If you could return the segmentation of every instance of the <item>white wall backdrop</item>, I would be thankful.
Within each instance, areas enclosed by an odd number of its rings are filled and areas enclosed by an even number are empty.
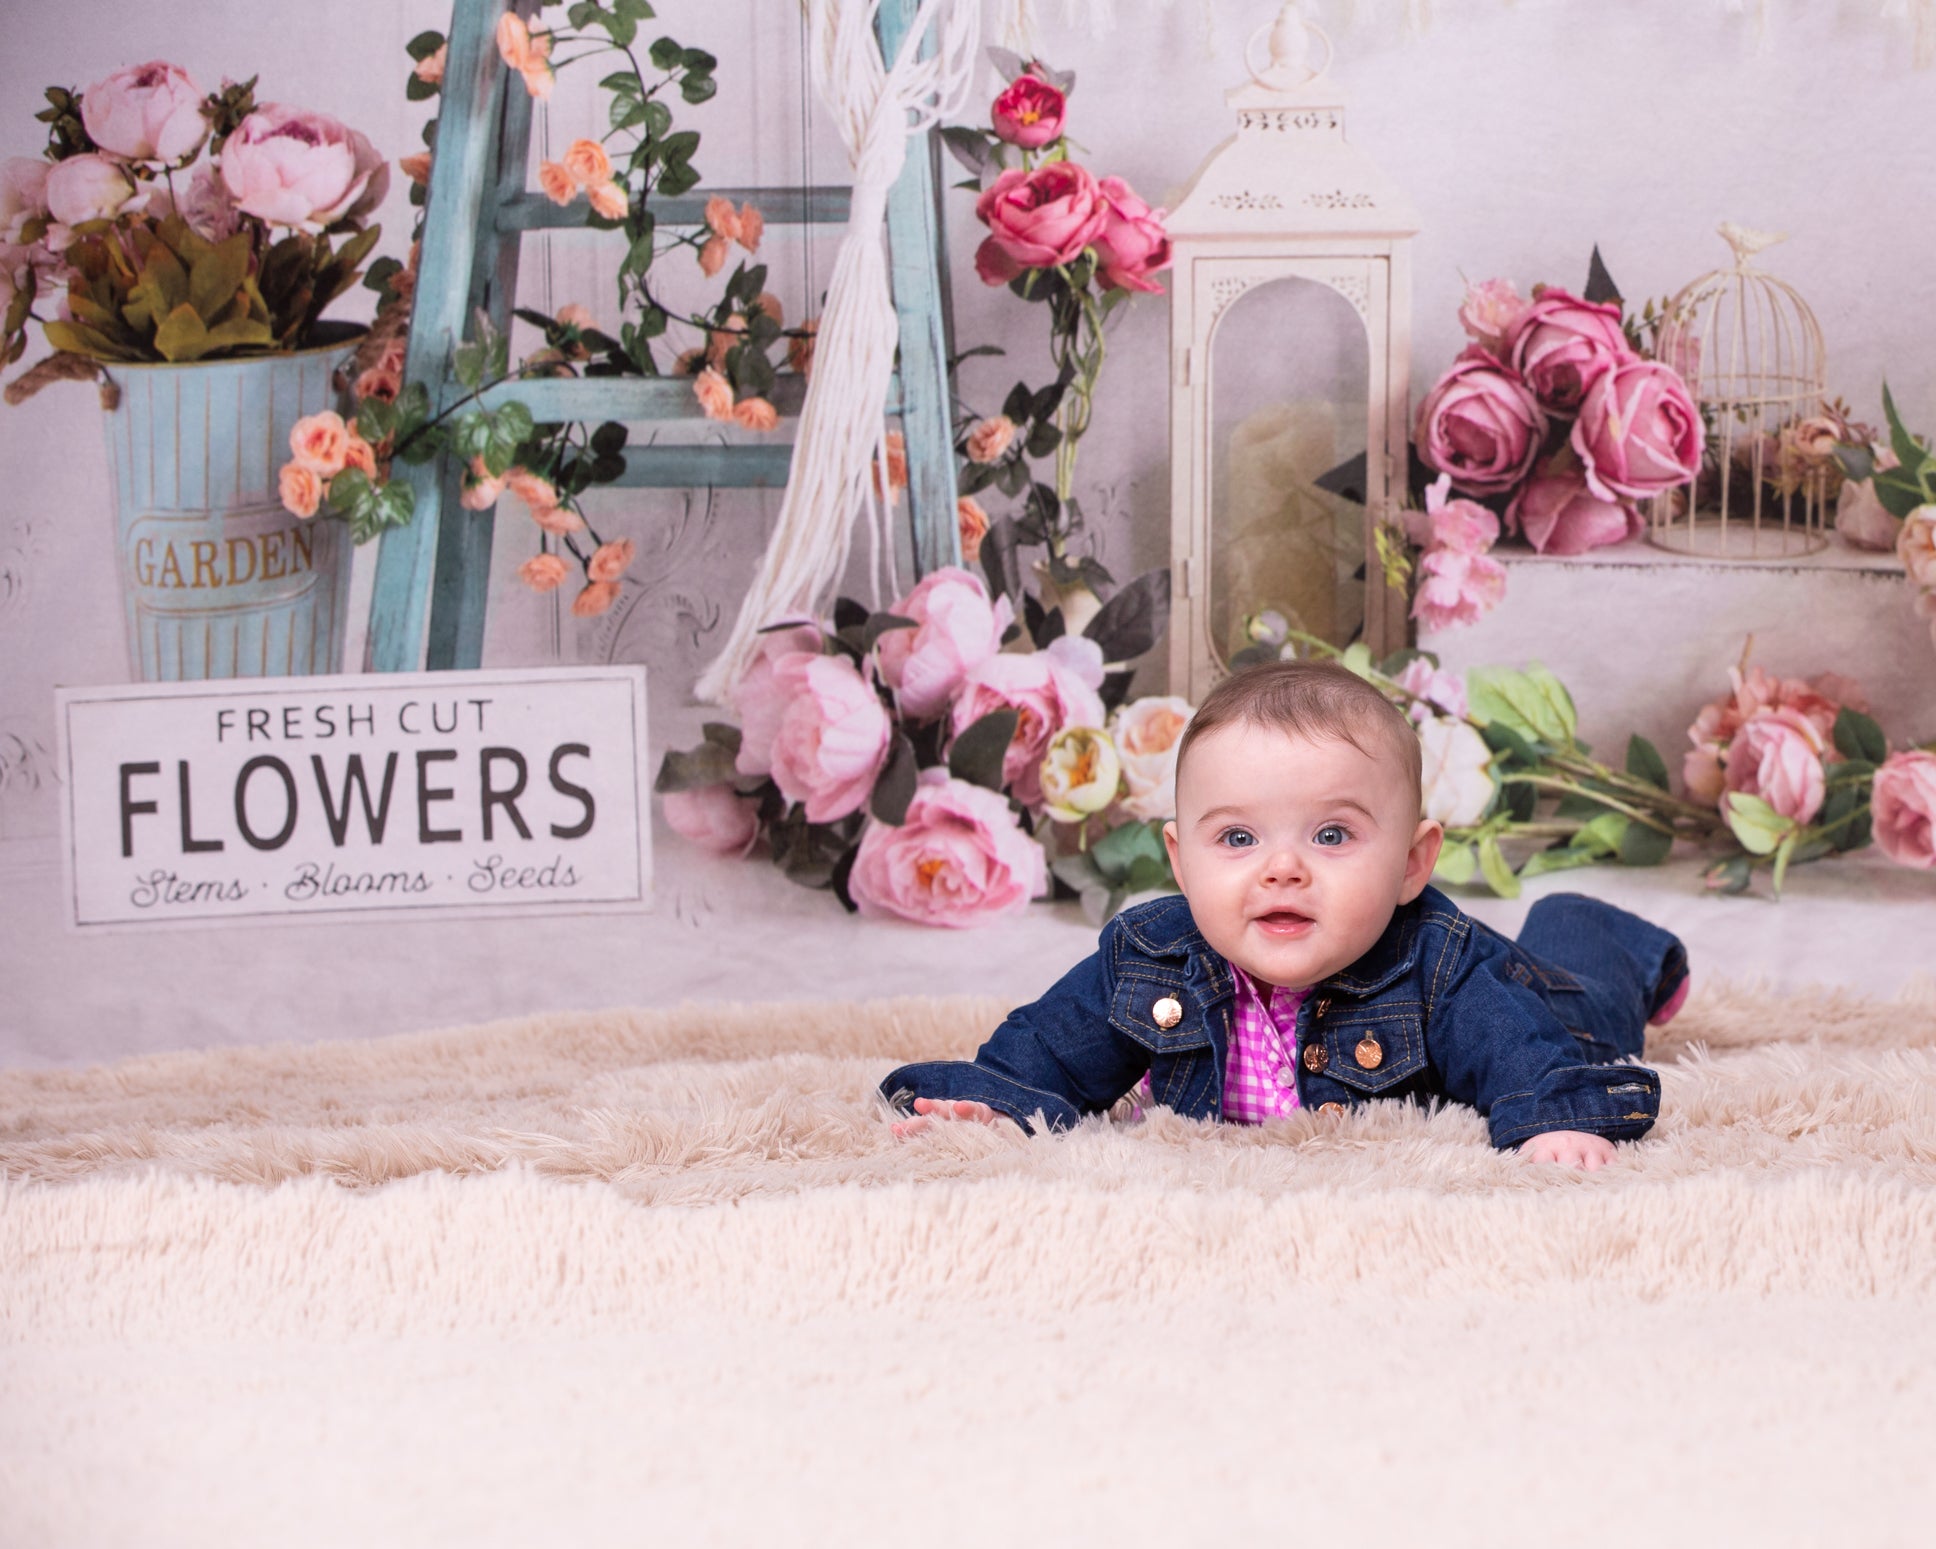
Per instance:
[[[1468,0],[1462,4],[1331,0],[1317,9],[1339,32],[1335,74],[1352,92],[1350,135],[1406,185],[1420,208],[1415,380],[1429,381],[1461,345],[1454,316],[1464,276],[1580,284],[1595,241],[1628,297],[1664,296],[1725,256],[1713,226],[1723,218],[1793,234],[1767,261],[1814,304],[1828,340],[1830,387],[1874,419],[1885,372],[1913,421],[1936,427],[1936,71],[1911,68],[1911,22],[1883,19],[1879,0],[1775,0],[1758,11],[1711,0]],[[347,0],[309,11],[237,1],[70,0],[62,6],[13,7],[0,74],[0,153],[37,154],[41,88],[86,85],[120,66],[160,56],[182,65],[204,86],[259,72],[259,96],[328,111],[361,128],[391,157],[418,150],[423,107],[404,101],[405,40],[448,19],[438,0]],[[51,833],[52,686],[124,679],[106,464],[92,391],[70,385],[0,413],[0,841]],[[1227,130],[1221,92],[1240,78],[1243,37],[1275,11],[1271,0],[1042,2],[1038,44],[1045,59],[1080,72],[1071,127],[1098,172],[1117,172],[1156,202],[1175,192]],[[767,496],[631,495],[613,523],[640,540],[640,581],[624,613],[575,631],[508,578],[533,543],[512,506],[502,514],[489,659],[501,663],[604,656],[652,662],[659,707],[689,681],[749,572],[774,503]],[[797,10],[785,0],[664,0],[662,29],[720,55],[720,97],[691,116],[707,137],[697,164],[714,184],[841,181],[837,138],[803,99]],[[1104,560],[1123,575],[1167,558],[1165,303],[1158,297],[1130,308],[1116,336],[1078,478]],[[949,205],[959,343],[1003,344],[1009,361],[977,364],[965,378],[971,399],[992,410],[1017,372],[1045,377],[1039,314],[974,280],[972,206],[964,193]],[[584,300],[610,322],[612,258],[575,236],[527,258],[528,297],[540,305]],[[832,238],[811,248],[776,236],[767,249],[791,319],[826,279]],[[592,122],[568,72],[545,130],[558,148]],[[387,251],[400,254],[411,220],[400,178],[384,213]],[[991,42],[1016,1],[989,0]]]

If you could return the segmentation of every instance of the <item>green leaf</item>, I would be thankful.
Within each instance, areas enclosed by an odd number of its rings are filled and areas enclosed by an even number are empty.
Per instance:
[[[1478,845],[1478,858],[1479,868],[1491,890],[1498,896],[1509,899],[1518,897],[1521,891],[1519,881],[1506,862],[1495,835],[1487,834],[1480,839]]]
[[[1529,739],[1502,721],[1495,721],[1480,727],[1481,737],[1494,752],[1507,754],[1511,761],[1531,769],[1540,762],[1544,745]]]
[[[1745,849],[1756,855],[1767,855],[1774,852],[1795,826],[1790,819],[1783,817],[1761,798],[1742,792],[1730,792],[1724,799],[1724,815],[1732,832]]]
[[[1476,854],[1471,845],[1447,841],[1442,847],[1434,872],[1435,879],[1456,886],[1462,886],[1470,882],[1476,874],[1478,863]]]
[[[1630,736],[1626,758],[1626,771],[1664,791],[1670,789],[1669,774],[1664,761],[1655,746],[1647,739],[1636,733]]]
[[[1781,842],[1776,851],[1773,865],[1772,880],[1774,895],[1779,898],[1783,888],[1788,868],[1794,856],[1799,836],[1799,831],[1791,831]]]
[[[1467,674],[1470,715],[1482,726],[1501,724],[1525,738],[1563,748],[1573,746],[1578,717],[1570,696],[1557,677],[1536,662],[1520,673],[1501,667],[1474,667]]]
[[[684,51],[676,41],[669,37],[661,37],[652,44],[649,51],[649,57],[656,68],[669,73],[675,70],[679,67]]]
[[[172,363],[186,363],[201,359],[211,348],[208,330],[192,305],[185,301],[167,314],[155,331],[154,346],[163,359]]]
[[[717,94],[717,85],[714,77],[709,74],[689,74],[683,78],[680,84],[681,95],[686,103],[696,105],[712,99]]]
[[[1366,643],[1360,641],[1352,644],[1339,659],[1341,665],[1359,677],[1368,679],[1375,670],[1370,649]]]
[[[1574,869],[1595,864],[1600,858],[1590,849],[1566,845],[1559,845],[1534,853],[1521,867],[1518,874],[1522,881],[1546,874]]]
[[[522,402],[514,400],[505,403],[495,410],[497,434],[508,442],[514,448],[529,439],[535,427],[532,414]]]
[[[1834,746],[1847,759],[1864,761],[1872,765],[1880,765],[1888,756],[1887,740],[1876,720],[1844,705],[1838,712],[1833,730]]]
[[[476,391],[482,383],[487,350],[483,345],[473,342],[467,342],[458,346],[453,355],[453,372],[460,384],[469,391]]]
[[[1059,880],[1079,894],[1095,889],[1107,890],[1107,879],[1096,864],[1092,852],[1084,851],[1055,857],[1050,863],[1050,871]]]
[[[736,775],[733,755],[715,742],[707,741],[691,751],[667,750],[653,788],[658,793],[692,790],[730,782]]]
[[[1019,720],[1018,712],[1011,708],[993,711],[971,724],[956,737],[948,755],[948,767],[952,777],[999,792],[1003,789],[1002,766],[1007,749],[1014,736]]]
[[[1090,851],[1101,874],[1112,883],[1130,884],[1136,892],[1144,889],[1132,886],[1139,866],[1144,867],[1144,876],[1152,874],[1145,868],[1151,865],[1160,865],[1164,878],[1169,876],[1168,850],[1162,838],[1162,823],[1158,821],[1134,821],[1118,826],[1091,845]]]
[[[893,631],[918,627],[915,620],[887,612],[874,613],[867,621],[863,635],[863,654],[871,653],[882,636]]]
[[[1167,569],[1146,572],[1112,595],[1082,632],[1098,644],[1107,663],[1129,663],[1151,651],[1168,626],[1171,601],[1170,575]]]
[[[702,736],[706,741],[721,746],[737,758],[743,741],[741,729],[729,723],[719,722],[707,722],[702,727]]]
[[[1574,846],[1589,850],[1597,856],[1618,856],[1631,821],[1623,815],[1611,812],[1602,812],[1587,822],[1571,841]]]
[[[887,764],[875,783],[868,809],[876,820],[893,827],[901,826],[917,790],[918,770],[915,749],[905,733],[896,733]]]
[[[1673,843],[1672,836],[1638,822],[1629,821],[1619,843],[1618,858],[1624,866],[1654,866],[1666,860],[1671,851]]]
[[[435,53],[438,48],[444,45],[445,37],[442,33],[432,30],[421,32],[412,38],[405,46],[408,56],[415,62],[421,62]]]
[[[1746,854],[1737,854],[1714,862],[1703,873],[1703,885],[1710,891],[1726,894],[1739,894],[1749,887],[1752,874],[1752,860]]]
[[[1913,478],[1930,455],[1903,424],[1893,398],[1885,380],[1882,389],[1882,399],[1891,439],[1891,445],[1902,471],[1907,473]]]

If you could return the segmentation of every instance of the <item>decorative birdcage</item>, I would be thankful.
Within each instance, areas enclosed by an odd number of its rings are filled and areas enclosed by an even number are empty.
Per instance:
[[[1718,230],[1734,252],[1734,264],[1698,278],[1668,303],[1657,339],[1656,356],[1681,373],[1699,406],[1707,429],[1706,451],[1696,480],[1653,499],[1649,538],[1659,548],[1707,558],[1753,560],[1797,557],[1827,547],[1826,514],[1835,473],[1827,448],[1816,433],[1825,396],[1824,342],[1815,314],[1794,288],[1750,263],[1755,254],[1784,237],[1723,223]]]

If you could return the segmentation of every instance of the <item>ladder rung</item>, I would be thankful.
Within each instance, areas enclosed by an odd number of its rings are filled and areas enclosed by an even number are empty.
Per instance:
[[[635,446],[626,448],[626,472],[613,483],[623,488],[691,488],[705,486],[745,488],[784,486],[788,475],[793,447],[789,441],[752,445]]]
[[[589,419],[595,421],[691,420],[704,418],[689,378],[677,377],[548,377],[502,383],[483,394],[484,406],[494,408],[513,399],[522,403],[540,424]],[[770,400],[783,418],[797,417],[805,400],[807,379],[791,373],[777,377]],[[902,397],[899,372],[890,378],[886,417],[898,416]],[[453,383],[447,389],[446,404],[460,400],[465,391]]]
[[[725,197],[737,206],[751,201],[761,212],[767,225],[844,224],[850,216],[851,190],[843,187],[819,189],[779,188],[721,188],[704,195],[654,199],[651,207],[660,225],[691,228],[703,224],[705,206],[711,197]],[[541,193],[527,190],[499,205],[494,224],[500,235],[533,230],[585,227],[589,219],[589,207],[577,201],[561,207]]]

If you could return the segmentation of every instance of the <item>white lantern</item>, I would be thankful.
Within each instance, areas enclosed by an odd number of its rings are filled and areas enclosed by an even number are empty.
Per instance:
[[[1419,226],[1408,197],[1345,138],[1345,96],[1327,75],[1332,45],[1288,3],[1246,49],[1252,80],[1227,93],[1237,132],[1208,157],[1168,220],[1175,268],[1171,290],[1173,573],[1170,688],[1198,701],[1246,644],[1278,635],[1278,619],[1342,645],[1363,637],[1379,655],[1405,643],[1404,591],[1387,586],[1374,535],[1403,504],[1407,466],[1411,283],[1409,245]]]

